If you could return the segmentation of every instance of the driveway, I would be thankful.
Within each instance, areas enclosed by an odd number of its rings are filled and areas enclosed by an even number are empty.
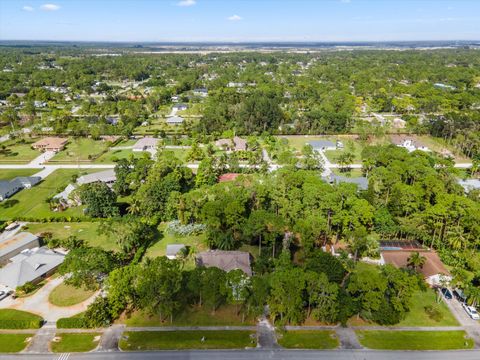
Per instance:
[[[8,308],[26,311],[40,315],[48,322],[56,322],[59,318],[70,317],[82,312],[86,310],[89,304],[93,302],[98,293],[94,294],[93,296],[81,303],[72,306],[64,307],[59,307],[49,303],[48,298],[52,290],[63,282],[63,277],[59,277],[48,281],[46,285],[45,285],[35,293],[29,297],[13,299],[12,296],[0,302],[0,308]]]
[[[30,165],[40,165],[46,162],[55,156],[56,153],[52,151],[46,151],[42,153],[36,158],[30,162]]]
[[[470,337],[474,340],[476,348],[480,348],[480,325],[479,321],[474,320],[470,318],[462,307],[461,303],[455,299],[447,300],[442,296],[443,301],[445,302],[454,316]]]

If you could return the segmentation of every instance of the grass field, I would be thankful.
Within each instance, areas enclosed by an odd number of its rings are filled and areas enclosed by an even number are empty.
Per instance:
[[[49,302],[54,305],[64,307],[75,305],[80,303],[86,300],[92,296],[95,292],[95,291],[83,289],[84,288],[76,288],[70,285],[66,285],[64,282],[55,288],[49,295]]]
[[[0,334],[0,353],[13,353],[22,351],[28,344],[27,339],[32,337],[34,334]]]
[[[97,155],[107,148],[107,143],[100,140],[95,140],[87,138],[71,138],[67,144],[65,149],[56,154],[51,160],[53,162],[67,162],[86,161],[90,160],[89,156]]]
[[[195,306],[180,314],[174,315],[172,324],[170,321],[161,322],[158,317],[150,316],[142,312],[135,312],[128,318],[120,321],[131,327],[154,326],[239,326],[254,325],[255,323],[253,319],[246,319],[242,323],[242,316],[238,314],[235,306],[231,305],[225,305],[216,310],[215,314],[212,313],[210,309]]]
[[[372,349],[395,350],[441,350],[464,349],[471,349],[473,346],[473,341],[466,338],[466,333],[463,331],[376,331],[365,330],[361,331],[355,331],[361,344],[366,347]]]
[[[0,220],[8,220],[17,217],[25,217],[44,218],[70,216],[83,216],[82,207],[76,207],[70,208],[63,212],[55,212],[51,211],[49,205],[46,201],[47,198],[61,192],[71,181],[72,176],[82,174],[93,171],[92,170],[86,171],[59,169],[53,174],[49,176],[42,182],[30,189],[24,189],[0,204]]]
[[[425,292],[418,291],[414,293],[411,304],[411,309],[404,320],[403,320],[396,326],[458,326],[458,323],[444,302],[437,303],[435,293],[432,289],[429,289]],[[436,306],[442,315],[442,320],[438,321],[431,319],[425,311],[425,306]]]
[[[121,150],[110,150],[105,153],[96,159],[93,163],[106,164],[114,164],[115,160],[124,159],[128,159],[132,157],[135,158],[140,158],[144,156],[150,157],[150,154],[147,152],[134,152],[130,149],[123,149]]]
[[[119,346],[123,350],[129,351],[142,350],[164,350],[169,349],[173,350],[188,349],[241,349],[247,347],[256,347],[256,339],[250,336],[254,333],[247,331],[193,331],[161,332],[157,331],[155,332],[127,332],[120,342]],[[200,341],[204,336],[204,342]]]
[[[39,156],[41,153],[38,151],[31,148],[31,144],[35,141],[30,140],[23,142],[20,140],[9,140],[0,144],[0,148],[5,146],[7,151],[6,153],[0,152],[0,163],[27,163]]]
[[[95,349],[98,344],[101,334],[97,333],[80,333],[76,334],[72,333],[60,333],[55,336],[59,338],[59,341],[52,341],[50,344],[52,352],[57,353],[83,352],[87,352]]]
[[[308,330],[299,330],[297,331],[287,331],[280,339],[279,337],[278,343],[283,347],[291,349],[331,349],[335,348],[339,346],[339,342],[336,336],[334,331],[330,331],[326,330],[322,331]]]
[[[24,311],[13,309],[0,309],[0,320],[16,320],[37,321],[41,321],[42,317],[32,313]]]
[[[0,172],[0,180],[10,180],[16,177],[25,176],[30,176],[34,174],[39,172],[39,170],[37,169],[1,169]]]
[[[35,234],[45,232],[50,232],[54,238],[61,239],[65,239],[73,235],[80,239],[85,241],[92,246],[99,246],[106,250],[118,250],[118,246],[116,245],[115,240],[104,235],[99,235],[97,231],[99,224],[98,222],[91,222],[69,223],[57,222],[59,223],[29,223],[24,229]]]

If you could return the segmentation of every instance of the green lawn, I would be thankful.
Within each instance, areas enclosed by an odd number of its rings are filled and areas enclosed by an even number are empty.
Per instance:
[[[340,169],[332,169],[332,171],[334,174],[343,176],[348,177],[362,177],[364,176],[363,173],[361,169],[352,169],[349,171],[342,172]]]
[[[115,242],[115,239],[102,235],[98,235],[97,230],[99,226],[99,222],[88,222],[72,223],[56,222],[54,223],[29,223],[24,229],[35,234],[46,232],[50,232],[54,238],[61,239],[65,239],[72,235],[77,237],[77,238],[85,241],[92,246],[99,246],[106,250],[118,250],[118,247]]]
[[[99,171],[97,170],[90,170],[86,171],[59,169],[49,176],[42,182],[30,189],[24,189],[0,204],[0,220],[7,220],[18,217],[29,217],[42,218],[72,216],[83,216],[82,207],[72,207],[63,212],[54,212],[50,210],[49,205],[46,201],[47,198],[56,194],[64,190],[67,185],[72,182],[72,176],[75,174],[79,175],[90,172]]]
[[[339,342],[336,336],[334,331],[324,330],[325,331],[305,330],[300,330],[296,331],[287,331],[283,336],[278,339],[278,343],[283,347],[291,349],[331,349],[335,348],[339,346]]]
[[[71,138],[67,144],[65,149],[56,154],[51,160],[51,162],[70,162],[74,163],[77,161],[87,161],[91,160],[88,156],[93,156],[101,153],[103,150],[107,149],[107,143],[103,141],[99,140],[95,140],[87,138]]]
[[[221,307],[213,314],[210,309],[206,309],[202,307],[195,306],[188,309],[182,313],[176,314],[173,318],[173,322],[167,321],[161,322],[158,317],[152,316],[140,311],[135,312],[128,318],[123,321],[127,326],[133,327],[154,326],[243,326],[254,325],[255,323],[253,319],[246,319],[242,323],[242,316],[238,314],[235,306],[231,305],[225,305]]]
[[[55,288],[49,295],[49,302],[54,305],[63,307],[75,305],[80,303],[86,300],[92,296],[95,292],[95,291],[83,289],[84,288],[76,288],[70,285],[66,285],[64,282]]]
[[[395,326],[458,326],[458,323],[444,302],[437,303],[435,292],[429,288],[426,292],[418,291],[414,293],[411,303],[411,309],[404,320]],[[425,311],[425,306],[434,306],[439,310],[442,315],[442,319],[439,321],[432,320]]]
[[[19,139],[17,140],[9,140],[0,144],[0,148],[6,147],[6,152],[0,152],[0,163],[27,163],[39,156],[41,153],[37,150],[31,149],[31,144],[36,141],[31,140],[27,140],[23,142]]]
[[[0,309],[0,320],[27,320],[31,321],[38,320],[42,320],[42,317],[32,313],[24,311],[13,309]]]
[[[147,251],[146,255],[150,257],[164,256],[166,252],[166,246],[169,244],[183,244],[187,246],[192,246],[198,252],[205,250],[207,248],[205,244],[205,234],[196,235],[181,237],[166,233],[164,231],[166,224],[160,224],[158,229],[162,234],[161,238],[150,247]]]
[[[361,344],[366,347],[372,349],[395,350],[441,350],[464,349],[469,349],[473,348],[473,341],[466,338],[466,333],[463,331],[376,331],[365,330],[361,331],[355,331]]]
[[[84,352],[87,352],[93,350],[97,347],[101,334],[97,333],[60,333],[55,335],[60,339],[57,341],[53,341],[50,343],[52,352],[57,353]]]
[[[241,349],[247,347],[256,347],[256,339],[250,336],[255,333],[248,331],[185,331],[169,332],[158,331],[156,332],[127,332],[121,340],[119,345],[122,350],[130,351],[143,350],[163,350],[170,349],[174,350],[187,349]],[[204,342],[200,341],[204,336]]]
[[[1,169],[0,172],[0,180],[10,180],[16,177],[25,176],[30,176],[34,174],[39,172],[39,169]]]
[[[147,152],[134,152],[130,149],[124,149],[122,150],[110,150],[96,159],[93,163],[106,164],[114,164],[115,160],[124,159],[128,159],[133,156],[133,158],[140,158],[144,156],[146,156],[150,157],[150,154]]]
[[[13,353],[22,351],[28,344],[27,339],[32,337],[34,334],[0,334],[0,353]]]

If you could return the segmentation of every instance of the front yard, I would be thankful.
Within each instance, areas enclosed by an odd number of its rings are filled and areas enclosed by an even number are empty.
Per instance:
[[[0,163],[28,163],[32,160],[39,156],[41,153],[30,146],[36,141],[30,140],[14,139],[16,140],[9,140],[0,144]]]
[[[0,353],[14,353],[22,351],[28,344],[28,340],[34,335],[32,334],[25,334],[0,334]]]
[[[49,162],[55,163],[60,162],[74,163],[78,161],[91,161],[93,157],[101,153],[108,148],[108,143],[100,140],[95,140],[87,138],[71,138],[67,144],[65,149],[56,154]]]
[[[120,349],[126,351],[149,350],[172,350],[195,349],[242,349],[248,347],[256,347],[256,337],[254,333],[249,331],[239,331],[231,330],[229,331],[181,331],[129,332],[125,333],[119,344]]]
[[[87,290],[82,288],[76,288],[70,285],[62,283],[55,288],[49,295],[49,302],[55,306],[66,307],[72,306],[81,303],[89,298],[94,295],[95,291],[91,290]]]

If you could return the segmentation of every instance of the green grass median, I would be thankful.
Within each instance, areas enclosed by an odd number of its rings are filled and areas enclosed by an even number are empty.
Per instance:
[[[279,336],[278,342],[282,347],[292,349],[333,349],[339,346],[339,342],[334,331],[326,330],[295,330],[286,332],[281,336]]]
[[[34,334],[0,334],[0,353],[13,353],[22,351],[26,347],[28,343],[27,339],[32,337]]]
[[[177,331],[129,332],[125,333],[119,345],[121,349],[126,351],[147,350],[162,350],[201,349],[241,349],[247,347],[256,347],[256,339],[253,332],[249,331],[241,331],[231,330],[229,331]]]
[[[52,352],[57,353],[80,352],[87,352],[95,349],[99,342],[101,334],[97,333],[59,333],[51,343],[51,348]]]
[[[390,350],[442,350],[465,349],[471,349],[473,346],[473,341],[467,337],[465,331],[391,331],[387,330],[383,331],[364,330],[360,331],[356,331],[360,343],[367,348],[373,349]]]

